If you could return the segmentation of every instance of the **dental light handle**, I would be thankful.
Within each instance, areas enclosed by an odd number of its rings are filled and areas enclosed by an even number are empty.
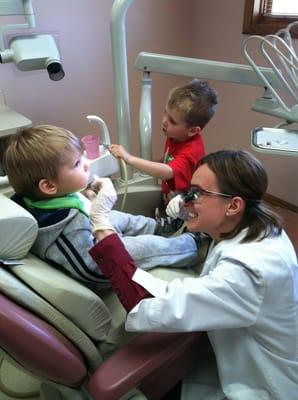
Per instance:
[[[105,145],[110,145],[111,143],[109,132],[106,124],[101,118],[95,115],[89,115],[85,118],[87,118],[89,122],[94,122],[98,124],[100,126],[102,134],[101,139],[102,144]]]

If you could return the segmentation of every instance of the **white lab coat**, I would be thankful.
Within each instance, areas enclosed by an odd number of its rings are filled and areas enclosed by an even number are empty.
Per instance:
[[[127,318],[126,329],[130,331],[153,331],[166,332],[189,331],[207,331],[217,359],[217,368],[222,389],[229,400],[295,400],[298,394],[298,272],[296,255],[293,247],[285,232],[278,236],[272,236],[261,241],[239,244],[246,231],[245,229],[236,238],[221,241],[209,251],[201,276],[197,278],[187,278],[182,281],[177,279],[169,283],[160,280],[138,269],[132,278],[156,297],[145,299],[132,309]],[[184,399],[222,399],[218,392],[214,396],[202,397],[199,385],[195,385],[197,371],[193,371],[192,376],[187,379],[192,384],[184,387],[183,392]]]

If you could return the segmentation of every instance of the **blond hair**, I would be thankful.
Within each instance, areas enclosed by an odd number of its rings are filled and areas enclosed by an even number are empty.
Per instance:
[[[42,178],[54,181],[57,180],[59,169],[66,164],[73,152],[77,152],[79,154],[83,154],[83,146],[79,138],[66,129],[51,125],[38,125],[38,126],[22,129],[12,136],[10,143],[4,155],[3,162],[5,171],[8,176],[9,182],[17,193],[30,197],[37,198],[41,198],[42,194],[39,190],[39,183]]]
[[[214,114],[216,110],[217,100],[217,92],[209,86],[207,82],[202,81],[198,79],[194,79],[184,86],[173,88],[168,95],[167,106],[169,109],[173,109],[178,111],[185,122],[189,127],[199,126],[202,130],[206,124],[207,124]]]

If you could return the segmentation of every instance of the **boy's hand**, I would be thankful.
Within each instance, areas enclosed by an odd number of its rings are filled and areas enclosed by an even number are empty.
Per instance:
[[[129,163],[129,159],[131,156],[131,154],[126,151],[123,147],[123,146],[115,144],[113,144],[109,146],[109,150],[112,155],[117,158],[123,159],[126,163]]]
[[[91,204],[90,216],[90,220],[92,225],[92,232],[100,230],[115,230],[109,220],[109,213],[115,203],[117,199],[117,195],[112,182],[109,178],[101,178],[95,177],[93,184],[94,190],[98,190],[96,197]]]

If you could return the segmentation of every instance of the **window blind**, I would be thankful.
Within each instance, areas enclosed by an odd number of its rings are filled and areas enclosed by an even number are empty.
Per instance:
[[[264,0],[262,5],[263,7],[262,14],[266,16],[271,16],[272,14],[272,5],[274,0]]]

